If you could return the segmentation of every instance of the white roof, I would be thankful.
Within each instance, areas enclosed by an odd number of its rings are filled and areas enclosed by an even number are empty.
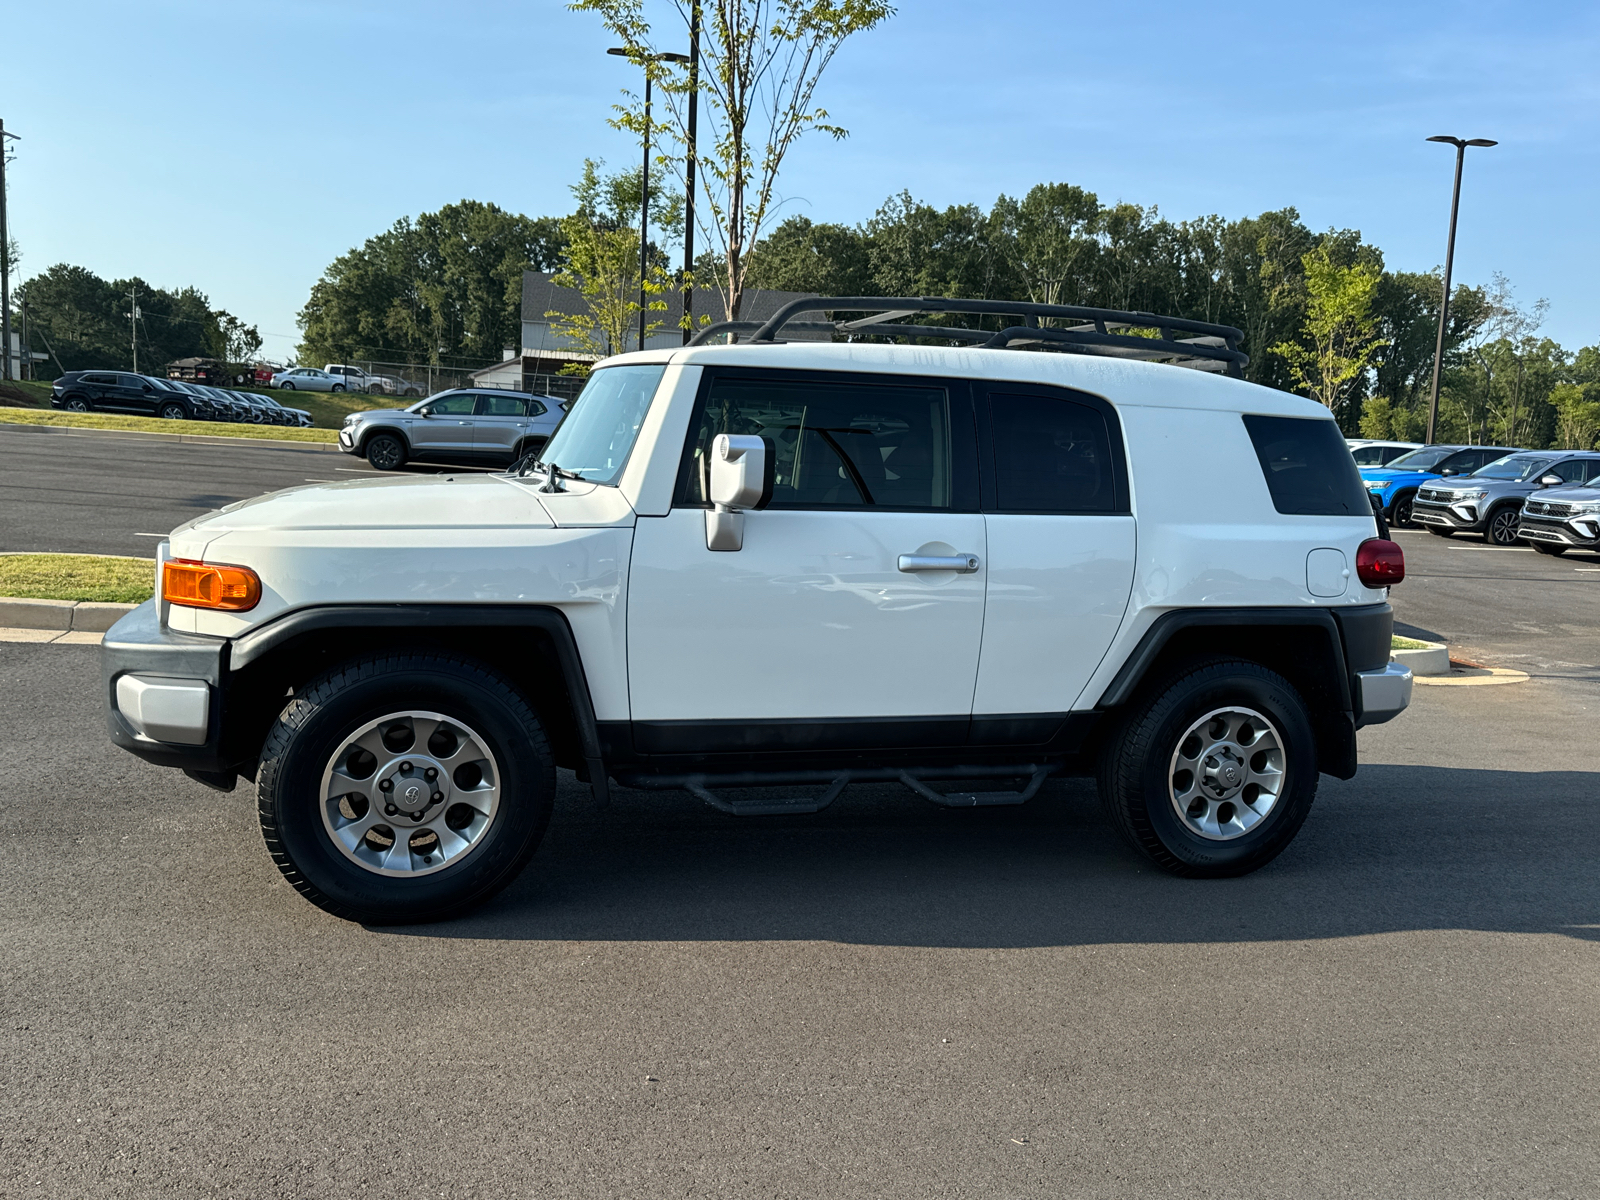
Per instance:
[[[1103,397],[1114,404],[1227,411],[1332,419],[1328,409],[1318,402],[1227,376],[1159,363],[1086,354],[873,343],[788,343],[707,346],[631,353],[604,360],[601,366],[638,362],[714,365],[946,376],[1070,387]]]

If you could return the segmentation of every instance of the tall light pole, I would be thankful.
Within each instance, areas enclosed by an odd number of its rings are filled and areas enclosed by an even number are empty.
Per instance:
[[[4,347],[0,352],[0,379],[8,381],[12,378],[12,365],[9,298],[10,245],[7,222],[7,203],[5,174],[6,140],[20,140],[19,136],[4,131],[3,120],[0,120],[0,345]]]
[[[1438,409],[1440,380],[1449,303],[1460,189],[1466,147],[1491,147],[1497,145],[1496,141],[1482,138],[1466,140],[1446,135],[1436,135],[1426,141],[1455,145],[1457,153],[1443,282],[1443,289],[1430,393],[1430,404],[1426,438],[1428,444],[1434,444]]]
[[[640,311],[638,349],[644,351],[647,331],[649,258],[648,249],[649,177],[651,135],[652,77],[647,64],[645,72],[643,150],[641,185]],[[691,63],[690,56],[667,52],[643,57],[646,63],[653,61],[669,61],[679,63]],[[607,54],[625,57],[635,57],[625,48],[612,47],[607,50]]]

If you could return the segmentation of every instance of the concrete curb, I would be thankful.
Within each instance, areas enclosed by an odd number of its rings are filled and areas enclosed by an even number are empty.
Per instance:
[[[1430,643],[1424,648],[1397,650],[1391,650],[1391,661],[1410,667],[1414,676],[1444,676],[1450,674],[1450,663],[1448,647],[1443,643]]]
[[[15,422],[0,422],[0,429],[12,428],[37,433],[110,436],[120,438],[145,439],[163,442],[241,447],[260,446],[271,448],[289,447],[322,451],[339,451],[338,443],[281,439],[238,437],[149,431],[88,428]]]
[[[78,632],[104,633],[124,615],[139,606],[132,604],[67,601],[0,597],[0,627]]]

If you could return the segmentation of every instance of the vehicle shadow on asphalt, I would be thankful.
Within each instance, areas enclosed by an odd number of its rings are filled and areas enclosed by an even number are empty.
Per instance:
[[[1061,780],[1025,807],[944,811],[891,786],[852,787],[834,807],[816,816],[741,818],[720,815],[679,794],[617,790],[610,811],[598,814],[585,788],[566,777],[549,838],[522,878],[483,910],[456,922],[384,931],[425,938],[690,941],[811,940],[918,947],[1007,948],[1117,943],[1204,943],[1336,938],[1397,931],[1458,929],[1551,933],[1600,941],[1600,837],[1595,824],[1600,773],[1503,771],[1376,765],[1346,783],[1324,778],[1311,817],[1291,847],[1271,865],[1245,878],[1216,881],[1179,880],[1164,874],[1122,844],[1105,822],[1089,780]]]

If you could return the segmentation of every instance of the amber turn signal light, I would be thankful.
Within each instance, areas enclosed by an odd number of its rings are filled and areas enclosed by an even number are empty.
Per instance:
[[[231,611],[245,611],[257,606],[261,597],[261,583],[255,572],[246,567],[208,564],[186,560],[175,559],[164,562],[161,597],[167,602],[183,606]]]

